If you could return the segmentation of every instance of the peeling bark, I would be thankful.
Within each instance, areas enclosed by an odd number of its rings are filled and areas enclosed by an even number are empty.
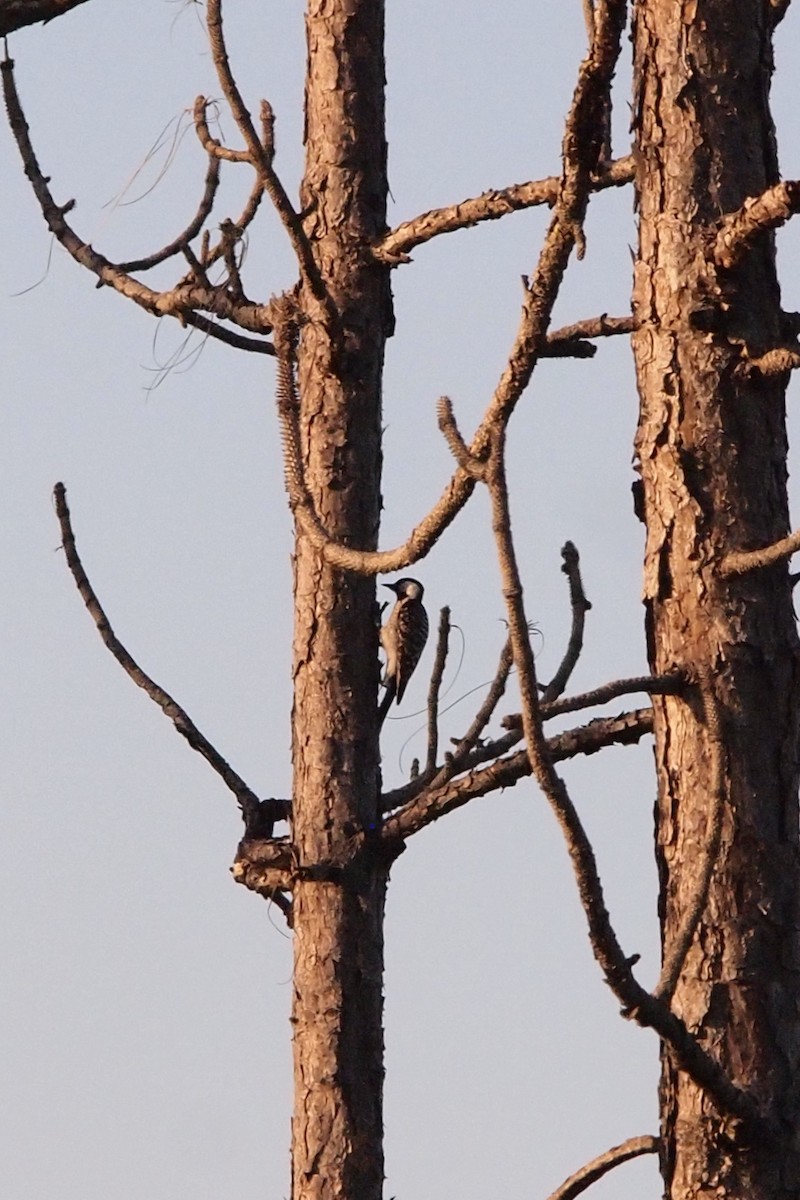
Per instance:
[[[377,730],[377,645],[374,580],[329,568],[302,535],[296,541],[293,745],[293,841],[297,862],[293,907],[295,959],[293,1008],[295,1087],[292,1200],[379,1200],[383,1185],[382,1128],[383,1041],[382,1036],[383,912],[387,864],[378,849],[379,773]],[[300,433],[306,480],[320,520],[330,535],[352,547],[375,549],[380,515],[381,377],[385,339],[392,323],[387,267],[374,262],[370,246],[384,234],[387,190],[384,116],[383,4],[375,0],[309,0],[306,21],[308,56],[305,104],[306,165],[301,194],[305,229],[332,305],[321,304],[306,287],[299,296],[303,320],[299,349]],[[331,328],[331,308],[339,315],[338,328]]]
[[[798,645],[786,564],[735,578],[722,576],[718,566],[726,553],[766,545],[788,532],[784,378],[736,369],[744,357],[764,354],[781,341],[781,314],[772,233],[759,233],[736,263],[716,265],[713,252],[721,218],[778,182],[778,170],[768,98],[773,61],[763,0],[639,0],[634,13],[635,115],[640,242],[634,282],[634,346],[641,404],[637,449],[644,490],[647,533],[644,586],[651,670],[658,675],[681,669],[694,678],[711,678],[721,710],[727,793],[719,855],[702,919],[676,990],[672,1007],[740,1087],[754,1096],[786,1148],[751,1143],[746,1130],[722,1116],[699,1087],[662,1055],[663,1172],[669,1196],[725,1195],[752,1199],[797,1196],[800,1180],[797,1152],[800,1042],[797,938],[799,861],[797,809]],[[710,757],[700,701],[654,696],[658,796],[656,814],[663,944],[668,949],[694,892],[709,815]]]

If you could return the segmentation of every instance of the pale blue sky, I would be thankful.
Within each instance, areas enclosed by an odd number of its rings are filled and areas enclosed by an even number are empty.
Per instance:
[[[270,362],[209,343],[195,361],[163,373],[185,334],[103,290],[50,242],[5,128],[1,133],[5,248],[1,295],[6,383],[0,441],[5,802],[2,811],[2,1073],[8,1087],[0,1131],[0,1187],[8,1200],[213,1200],[234,1193],[277,1200],[288,1193],[291,947],[279,915],[229,879],[240,826],[230,794],[104,650],[65,569],[49,491],[65,480],[83,561],[121,639],[259,793],[289,790],[290,520],[283,494]],[[415,838],[393,871],[387,914],[387,1197],[480,1200],[497,1195],[544,1197],[569,1173],[611,1144],[656,1129],[656,1039],[622,1021],[591,957],[566,855],[545,802],[530,783],[478,801]],[[147,252],[171,238],[194,210],[205,167],[191,130],[158,188],[135,206],[110,206],[167,124],[184,115],[199,91],[218,96],[196,9],[168,0],[92,3],[11,40],[19,88],[42,165],[58,200],[76,199],[75,228],[110,258]],[[433,206],[557,171],[561,126],[585,40],[581,3],[393,0],[388,17],[388,103],[393,223]],[[545,362],[512,423],[512,498],[529,611],[541,630],[540,671],[547,678],[559,661],[570,622],[558,548],[569,537],[579,546],[590,600],[587,647],[572,684],[577,691],[645,668],[639,597],[642,537],[629,500],[636,405],[629,348],[621,340],[601,346],[594,363]],[[437,496],[452,466],[435,424],[435,398],[447,392],[467,433],[490,396],[516,329],[523,274],[532,269],[548,215],[539,210],[433,242],[393,275],[398,330],[387,354],[384,546],[397,542]],[[650,747],[569,763],[563,771],[595,842],[610,908],[626,951],[641,953],[640,979],[651,983],[658,966]],[[504,635],[485,499],[480,496],[419,568],[433,612],[447,603],[465,638],[464,658],[448,702],[490,679]],[[302,0],[229,0],[226,25],[232,61],[248,100],[269,96],[277,116],[278,169],[294,194],[301,164]],[[630,191],[601,195],[589,210],[587,260],[572,267],[555,322],[627,310],[634,229]],[[784,174],[800,176],[795,87],[800,58],[796,10],[779,30],[776,99]],[[251,233],[250,292],[263,300],[292,282],[294,266],[276,221],[266,214]],[[401,713],[384,733],[386,784],[398,783],[421,746],[427,653]],[[653,1159],[624,1166],[593,1194],[625,1200],[661,1194]],[[799,309],[797,236],[781,234],[784,306]],[[236,214],[249,184],[244,167],[229,171],[220,217]],[[628,43],[620,76],[615,150],[627,148]],[[446,714],[445,736],[464,730],[476,696]]]

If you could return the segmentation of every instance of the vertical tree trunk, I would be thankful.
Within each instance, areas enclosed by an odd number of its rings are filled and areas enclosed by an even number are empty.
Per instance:
[[[377,672],[374,580],[330,570],[301,538],[296,544],[293,743],[293,833],[299,878],[294,891],[294,1035],[293,1200],[379,1200],[383,1184],[382,1127],[383,1046],[382,1023],[383,919],[386,866],[373,854],[370,833],[378,823],[379,770],[376,715]],[[384,17],[382,0],[309,0],[307,9],[306,164],[301,200],[316,260],[342,323],[338,342],[324,325],[319,304],[306,290],[300,300],[306,319],[300,342],[301,433],[307,478],[320,518],[332,537],[356,547],[375,548],[380,516],[381,380],[384,346],[391,319],[388,273],[371,261],[367,247],[384,231],[387,186],[384,120]]]
[[[721,844],[706,908],[674,997],[674,1009],[738,1084],[757,1098],[766,1116],[790,1137],[798,1126],[800,1036],[797,940],[799,875],[797,802],[798,646],[786,565],[735,578],[721,578],[718,562],[727,551],[760,547],[785,535],[788,524],[784,380],[741,369],[745,360],[781,343],[781,314],[772,236],[763,233],[739,265],[725,272],[712,266],[714,228],[720,217],[778,180],[768,96],[772,58],[765,0],[637,0],[634,18],[635,90],[640,240],[633,303],[641,325],[634,341],[641,409],[637,440],[647,523],[645,586],[650,660],[656,674],[681,666],[697,677],[709,672],[722,712],[722,733],[726,762],[726,802]],[[711,1194],[755,1200],[797,1195],[800,1179],[774,1144],[753,1144],[665,1055],[662,1066],[663,1172],[670,1196]],[[708,744],[699,703],[679,698],[656,699],[657,832],[663,942],[668,948],[694,888],[710,805]]]

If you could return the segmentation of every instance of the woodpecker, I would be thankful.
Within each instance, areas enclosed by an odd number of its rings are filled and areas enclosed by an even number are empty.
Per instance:
[[[422,602],[424,588],[416,579],[403,578],[396,582],[382,585],[396,593],[397,600],[387,621],[381,631],[381,643],[386,656],[386,664],[382,682],[386,689],[379,708],[379,725],[382,725],[393,701],[400,703],[410,678],[419,660],[427,640],[429,629],[428,617]]]

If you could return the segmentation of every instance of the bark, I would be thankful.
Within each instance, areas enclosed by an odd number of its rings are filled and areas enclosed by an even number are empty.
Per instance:
[[[673,1008],[739,1086],[755,1097],[780,1141],[758,1141],[718,1111],[698,1086],[662,1055],[663,1174],[669,1196],[796,1197],[800,1185],[796,1147],[799,1110],[798,843],[797,802],[798,647],[786,564],[734,578],[723,577],[718,567],[724,552],[761,547],[785,535],[788,525],[784,376],[763,376],[739,366],[781,343],[782,326],[772,233],[759,234],[738,263],[725,270],[713,266],[714,235],[720,218],[777,181],[777,163],[768,100],[772,56],[763,0],[639,0],[634,14],[635,106],[640,244],[634,284],[635,352],[641,409],[637,440],[647,523],[644,594],[651,670],[660,675],[680,668],[712,683],[722,714],[726,798],[720,849],[705,909],[675,993]],[[654,696],[658,793],[656,816],[663,945],[667,950],[694,895],[711,804],[709,740],[699,699]]]
[[[382,1128],[383,1043],[382,1036],[383,918],[387,864],[379,852],[379,771],[376,698],[378,674],[374,579],[328,568],[302,535],[296,541],[293,744],[293,843],[297,866],[293,908],[295,958],[293,1011],[295,1087],[292,1200],[379,1200],[383,1185]],[[304,318],[299,353],[301,443],[307,482],[321,521],[331,535],[351,546],[372,549],[376,546],[380,512],[381,380],[384,344],[392,320],[387,268],[373,261],[370,245],[384,234],[387,190],[384,115],[383,4],[377,0],[310,0],[307,7],[306,164],[301,194],[306,232],[340,325],[332,329],[326,307],[305,288],[300,298]]]

